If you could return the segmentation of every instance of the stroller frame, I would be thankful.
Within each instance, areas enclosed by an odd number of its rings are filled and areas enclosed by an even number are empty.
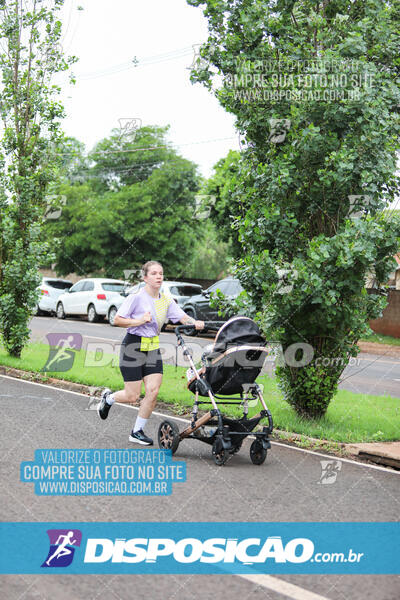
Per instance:
[[[186,345],[181,333],[182,329],[187,331],[188,325],[176,326],[175,330],[178,346],[182,346],[183,354],[188,361],[196,379],[195,383],[196,389],[191,422],[189,426],[180,433],[176,423],[167,420],[162,422],[158,431],[158,443],[160,448],[171,449],[174,455],[181,441],[188,438],[198,440],[212,446],[212,455],[215,463],[219,466],[224,465],[230,456],[240,450],[243,440],[252,434],[255,438],[250,447],[250,457],[253,464],[260,465],[264,463],[267,455],[267,451],[271,446],[269,437],[273,429],[273,423],[272,416],[264,400],[260,386],[256,383],[248,384],[246,390],[240,393],[240,396],[229,396],[229,400],[213,392],[211,386],[205,378],[201,378],[201,374],[194,364],[192,353]],[[228,405],[243,405],[243,416],[239,419],[228,418],[220,410],[217,404]],[[259,413],[248,419],[249,400],[258,400],[262,407]],[[211,403],[213,408],[202,416],[198,417],[199,405]],[[218,330],[223,323],[215,322],[205,322],[205,329]],[[268,426],[264,426],[261,432],[252,432],[262,419],[268,419]],[[215,426],[215,431],[208,435],[203,431],[205,426]],[[203,367],[207,364],[203,353],[202,359]],[[204,400],[199,399],[200,395],[208,398]]]

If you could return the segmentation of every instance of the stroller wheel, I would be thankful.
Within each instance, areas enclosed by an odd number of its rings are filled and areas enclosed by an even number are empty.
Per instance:
[[[219,466],[223,466],[227,461],[229,456],[229,454],[223,447],[220,441],[218,439],[214,441],[212,448],[212,453],[215,464]]]
[[[239,452],[241,448],[242,444],[242,441],[241,441],[236,445],[234,446],[230,452],[231,454],[235,454]]]
[[[171,449],[173,454],[175,453],[179,445],[180,441],[179,429],[175,423],[166,420],[161,423],[159,427],[158,434],[158,442],[159,448],[166,449]]]
[[[256,439],[252,443],[250,447],[250,457],[253,464],[258,465],[263,464],[266,458],[267,454],[267,449],[265,449],[260,441]]]

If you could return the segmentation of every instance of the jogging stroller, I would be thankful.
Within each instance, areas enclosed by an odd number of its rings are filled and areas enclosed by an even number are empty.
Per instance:
[[[189,326],[178,326],[175,330],[177,340],[190,364],[187,374],[188,378],[188,388],[195,396],[190,426],[180,433],[176,423],[167,420],[162,422],[158,431],[158,444],[161,449],[171,449],[174,454],[182,440],[186,438],[196,439],[212,446],[212,455],[215,463],[220,466],[225,464],[229,457],[239,451],[245,437],[252,434],[255,438],[250,447],[250,458],[254,465],[264,464],[270,444],[269,437],[273,429],[272,416],[264,401],[261,388],[255,381],[260,372],[268,352],[263,338],[257,325],[251,318],[237,316],[230,319],[225,323],[205,322],[206,329],[218,330],[214,343],[211,349],[203,353],[201,358],[202,366],[199,370],[195,366],[190,349],[186,347],[181,331]],[[221,414],[218,404],[229,405],[243,405],[243,416],[237,420]],[[261,402],[261,411],[256,415],[248,419],[249,401],[252,406]],[[200,404],[212,404],[212,409],[202,416],[198,418],[198,409]],[[268,418],[268,426],[264,426],[262,431],[252,433],[261,420]]]

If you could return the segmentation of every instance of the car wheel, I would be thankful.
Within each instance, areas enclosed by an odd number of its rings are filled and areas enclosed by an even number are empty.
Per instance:
[[[198,331],[193,327],[188,327],[186,328],[182,328],[181,330],[183,334],[190,336],[196,336],[198,335]],[[194,310],[192,308],[188,308],[184,310],[186,314],[187,315],[195,319],[196,318]]]
[[[38,305],[36,305],[32,313],[33,316],[42,316],[44,314],[42,310],[40,309]]]
[[[98,321],[99,318],[94,305],[90,304],[88,308],[88,320],[90,323],[94,323]]]
[[[114,327],[115,325],[115,317],[117,313],[117,308],[114,306],[113,306],[109,309],[108,318],[109,324]]]
[[[65,319],[66,317],[66,316],[63,305],[60,301],[60,303],[58,303],[57,308],[56,315],[58,319]]]

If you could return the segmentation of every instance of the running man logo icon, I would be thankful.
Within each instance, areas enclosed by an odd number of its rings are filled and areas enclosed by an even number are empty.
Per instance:
[[[59,195],[54,194],[46,196],[46,202],[47,204],[44,216],[45,220],[56,220],[61,217],[62,211],[62,207],[66,205],[67,201],[67,197],[64,195]]]
[[[195,200],[196,206],[193,214],[194,218],[199,220],[203,220],[208,218],[211,212],[212,207],[216,204],[216,197],[213,195],[200,194],[195,196]]]
[[[118,119],[120,131],[119,136],[121,141],[125,141],[132,144],[135,140],[137,132],[142,126],[142,120],[139,118],[122,118]]]
[[[75,357],[75,352],[81,349],[82,345],[82,335],[76,333],[74,334],[62,333],[46,334],[49,345],[49,355],[45,365],[42,369],[42,372],[50,371],[57,372],[65,372],[72,368]]]
[[[90,396],[87,407],[83,410],[96,410],[97,412],[97,408],[99,403],[99,396],[96,396],[96,391],[98,394],[101,390],[101,388],[94,386],[90,386],[89,388],[89,392]]]
[[[262,396],[264,392],[264,384],[257,384],[251,383],[253,384],[242,384],[243,394],[243,399],[247,399],[248,403],[248,407],[252,408],[258,405],[259,399],[258,391]]]
[[[371,200],[371,196],[367,195],[349,195],[348,198],[350,202],[348,215],[349,215],[351,219],[358,219],[365,214],[364,209],[368,209]]]
[[[202,44],[192,44],[193,51],[193,55],[192,64],[186,68],[190,70],[197,69],[206,69],[210,67],[210,61],[203,57],[200,53],[200,49],[202,48]],[[208,48],[209,53],[211,56],[215,53],[216,49],[215,44],[210,44]]]
[[[80,546],[82,539],[82,533],[80,530],[56,529],[47,530],[50,543],[49,551],[47,556],[41,567],[67,567],[72,563],[74,556],[75,548]]]
[[[273,118],[269,119],[270,129],[270,133],[268,141],[276,144],[284,142],[291,125],[291,120],[287,119],[277,119]]]
[[[247,137],[245,133],[239,132],[238,136],[239,146],[239,150],[241,151],[245,151],[253,148],[254,146],[253,142],[250,141]]]
[[[136,268],[138,269],[134,269],[124,270],[124,277],[126,281],[133,283],[140,281],[141,275],[141,268]]]
[[[321,460],[320,462],[322,471],[320,479],[319,478],[318,484],[331,484],[335,483],[338,474],[342,467],[342,462],[335,460]]]

